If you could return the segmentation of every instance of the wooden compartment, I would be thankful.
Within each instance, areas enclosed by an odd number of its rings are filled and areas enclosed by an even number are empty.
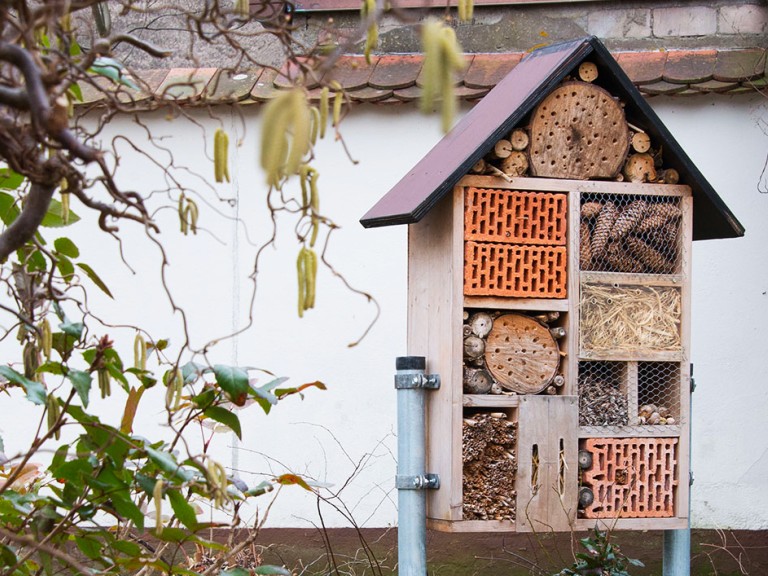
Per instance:
[[[652,519],[668,529],[684,525],[688,494],[678,482],[688,474],[687,453],[688,354],[689,258],[685,243],[690,236],[689,200],[685,186],[516,178],[509,182],[494,177],[468,176],[455,187],[453,196],[440,202],[409,232],[409,353],[427,356],[427,370],[441,374],[442,388],[428,394],[428,471],[440,475],[441,489],[428,492],[428,527],[446,531],[511,531],[566,530],[592,527],[595,519],[577,515],[579,488],[578,443],[608,439],[641,442],[661,438],[674,440],[676,458],[672,516]],[[565,245],[481,241],[477,244],[514,248],[559,249],[565,250],[564,289],[557,297],[474,294],[466,289],[465,280],[467,241],[467,190],[477,195],[484,189],[552,193],[578,207],[583,197],[650,197],[659,192],[662,198],[673,198],[681,207],[680,249],[675,274],[626,273],[603,270],[580,270],[580,211],[566,212]],[[606,299],[595,290],[607,290],[609,299],[632,289],[657,298],[663,293],[676,301],[673,318],[676,339],[672,345],[649,346],[639,338],[601,348],[583,334],[582,325],[593,311],[585,298]],[[465,417],[478,413],[503,413],[516,424],[515,478],[504,477],[502,495],[495,492],[491,481],[483,489],[490,497],[479,511],[478,482],[467,480],[468,468],[463,448]],[[621,406],[621,414],[612,421],[585,421],[580,409],[580,393],[600,374]],[[532,388],[515,388],[489,369],[489,364],[502,359],[508,375],[533,370],[536,358],[547,350],[558,358]],[[674,424],[650,424],[642,419],[641,409],[650,404],[667,409]],[[613,503],[616,528],[646,528],[651,518],[625,516]],[[481,370],[499,393],[482,393],[489,385],[465,387],[465,379]],[[541,344],[546,331],[559,328],[564,334],[555,347]],[[562,386],[548,394],[553,374],[562,377]],[[526,324],[539,328],[540,334],[519,329]],[[510,497],[509,485],[514,480],[514,501]],[[445,269],[460,272],[446,277]],[[472,327],[480,314],[479,329]],[[501,503],[501,514],[492,502]],[[529,339],[522,346],[521,334]],[[514,520],[510,514],[514,502]]]
[[[464,291],[466,295],[532,298],[565,298],[567,293],[567,256],[566,241],[567,219],[567,196],[563,194],[478,187],[470,186],[464,190]]]
[[[586,358],[614,358],[621,359],[642,358],[679,359],[682,352],[682,291],[679,285],[650,285],[643,283],[632,283],[615,280],[611,282],[599,275],[592,274],[582,281],[580,300],[580,356]]]
[[[582,442],[581,448],[592,456],[592,465],[582,472],[581,485],[591,490],[595,499],[580,512],[581,517],[592,519],[621,518],[673,518],[676,512],[676,495],[678,483],[678,438],[591,438]]]
[[[502,409],[497,408],[493,411],[465,409],[462,427],[462,519],[469,521],[484,521],[491,520],[508,524],[511,530],[516,517],[516,497],[515,480],[517,476],[517,423],[516,410],[510,408]]]

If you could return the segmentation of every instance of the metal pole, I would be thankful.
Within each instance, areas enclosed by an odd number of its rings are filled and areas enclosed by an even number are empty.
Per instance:
[[[688,526],[683,529],[664,531],[663,548],[663,576],[690,576],[691,531],[690,524],[690,502],[692,498],[688,497]],[[691,452],[692,426],[692,397],[695,386],[693,375],[693,364],[690,368],[691,380],[690,388],[689,431],[689,463],[692,464]],[[689,479],[689,487],[693,482],[692,472]]]
[[[397,390],[398,458],[396,485],[398,492],[398,554],[399,576],[426,576],[426,496],[425,489],[437,488],[439,484],[437,476],[426,474],[426,445],[425,390],[439,388],[439,376],[425,376],[426,361],[424,357],[409,356],[396,358],[395,386]]]

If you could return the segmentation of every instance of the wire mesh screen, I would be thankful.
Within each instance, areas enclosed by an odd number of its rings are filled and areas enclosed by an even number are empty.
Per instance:
[[[681,331],[682,299],[680,288],[673,286],[654,286],[609,284],[584,282],[581,287],[580,310],[580,348],[582,356],[588,356],[593,353],[598,354],[625,355],[632,352],[678,352],[682,350]]]
[[[602,194],[582,194],[580,213],[580,269],[587,271],[663,274],[680,273],[681,222],[682,218],[681,202],[679,197]]]
[[[680,401],[681,383],[681,372],[679,363],[669,362],[638,362],[637,395],[638,403],[636,419],[635,423],[639,425],[660,425],[665,426],[679,424],[681,420],[681,405]]]
[[[578,376],[579,412],[579,425],[585,427],[621,427],[629,424],[628,396],[628,383],[627,362],[605,362],[580,362]]]

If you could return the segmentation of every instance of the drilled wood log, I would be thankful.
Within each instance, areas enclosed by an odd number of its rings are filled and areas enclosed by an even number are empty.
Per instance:
[[[470,170],[471,173],[478,174],[484,174],[487,169],[487,164],[485,160],[481,158],[476,162]]]
[[[651,142],[650,138],[647,133],[641,132],[636,132],[632,137],[631,141],[632,147],[636,153],[645,153],[649,151],[651,147]]]
[[[578,76],[582,81],[590,83],[597,79],[599,74],[597,66],[593,62],[585,61],[580,64],[578,71]]]
[[[514,151],[524,151],[528,147],[530,140],[528,135],[526,131],[522,129],[515,129],[510,135],[509,140]]]
[[[467,394],[488,394],[491,390],[493,379],[486,369],[465,367],[463,374],[463,391]]]
[[[627,160],[623,171],[626,178],[631,182],[639,183],[644,182],[654,182],[657,177],[656,169],[654,165],[653,157],[648,154],[632,154]]]
[[[607,91],[593,84],[582,82],[572,82],[563,84],[551,92],[537,107],[531,115],[529,155],[530,159],[530,172],[533,176],[577,179],[612,178],[619,172],[626,156],[629,145],[629,134],[622,108]]]
[[[493,320],[491,315],[485,312],[479,312],[472,315],[469,320],[469,325],[472,334],[476,335],[477,337],[484,338],[490,333],[493,325]]]
[[[520,151],[512,151],[509,156],[501,161],[500,167],[503,172],[509,176],[516,177],[525,175],[529,167],[528,159],[525,153]]]
[[[473,359],[480,358],[485,353],[485,342],[483,339],[473,335],[471,335],[464,339],[464,357],[468,359]]]
[[[672,168],[662,170],[659,174],[659,181],[665,184],[679,184],[679,175],[678,171]]]
[[[487,338],[485,358],[488,369],[502,388],[521,394],[536,394],[545,389],[557,372],[560,356],[557,343],[547,327],[530,317],[519,314],[505,314],[495,319],[493,328]]]
[[[510,155],[513,150],[512,146],[509,140],[501,139],[496,142],[492,151],[491,156],[496,159],[502,159],[506,158]]]

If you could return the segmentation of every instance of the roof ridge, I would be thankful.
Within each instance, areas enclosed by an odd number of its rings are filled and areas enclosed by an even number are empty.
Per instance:
[[[757,47],[734,49],[612,51],[613,56],[644,97],[659,95],[697,95],[709,93],[739,94],[766,90],[768,86],[767,49]],[[157,106],[170,96],[183,105],[202,105],[263,102],[272,98],[276,92],[289,86],[296,73],[287,63],[280,70],[262,67],[235,73],[225,68],[188,68],[154,69],[142,73],[143,91],[130,92],[122,86],[118,95],[123,101],[133,103],[137,108]],[[419,77],[423,56],[417,53],[373,54],[368,64],[360,54],[342,54],[326,77],[338,82],[345,90],[351,102],[389,104],[408,102],[419,98],[421,91]],[[520,62],[526,52],[483,52],[466,54],[468,64],[455,92],[463,101],[475,101],[483,97]],[[92,84],[81,83],[83,99],[79,106],[97,105],[105,96],[102,91],[108,81],[97,77]],[[315,80],[310,86],[310,99],[320,98]]]

